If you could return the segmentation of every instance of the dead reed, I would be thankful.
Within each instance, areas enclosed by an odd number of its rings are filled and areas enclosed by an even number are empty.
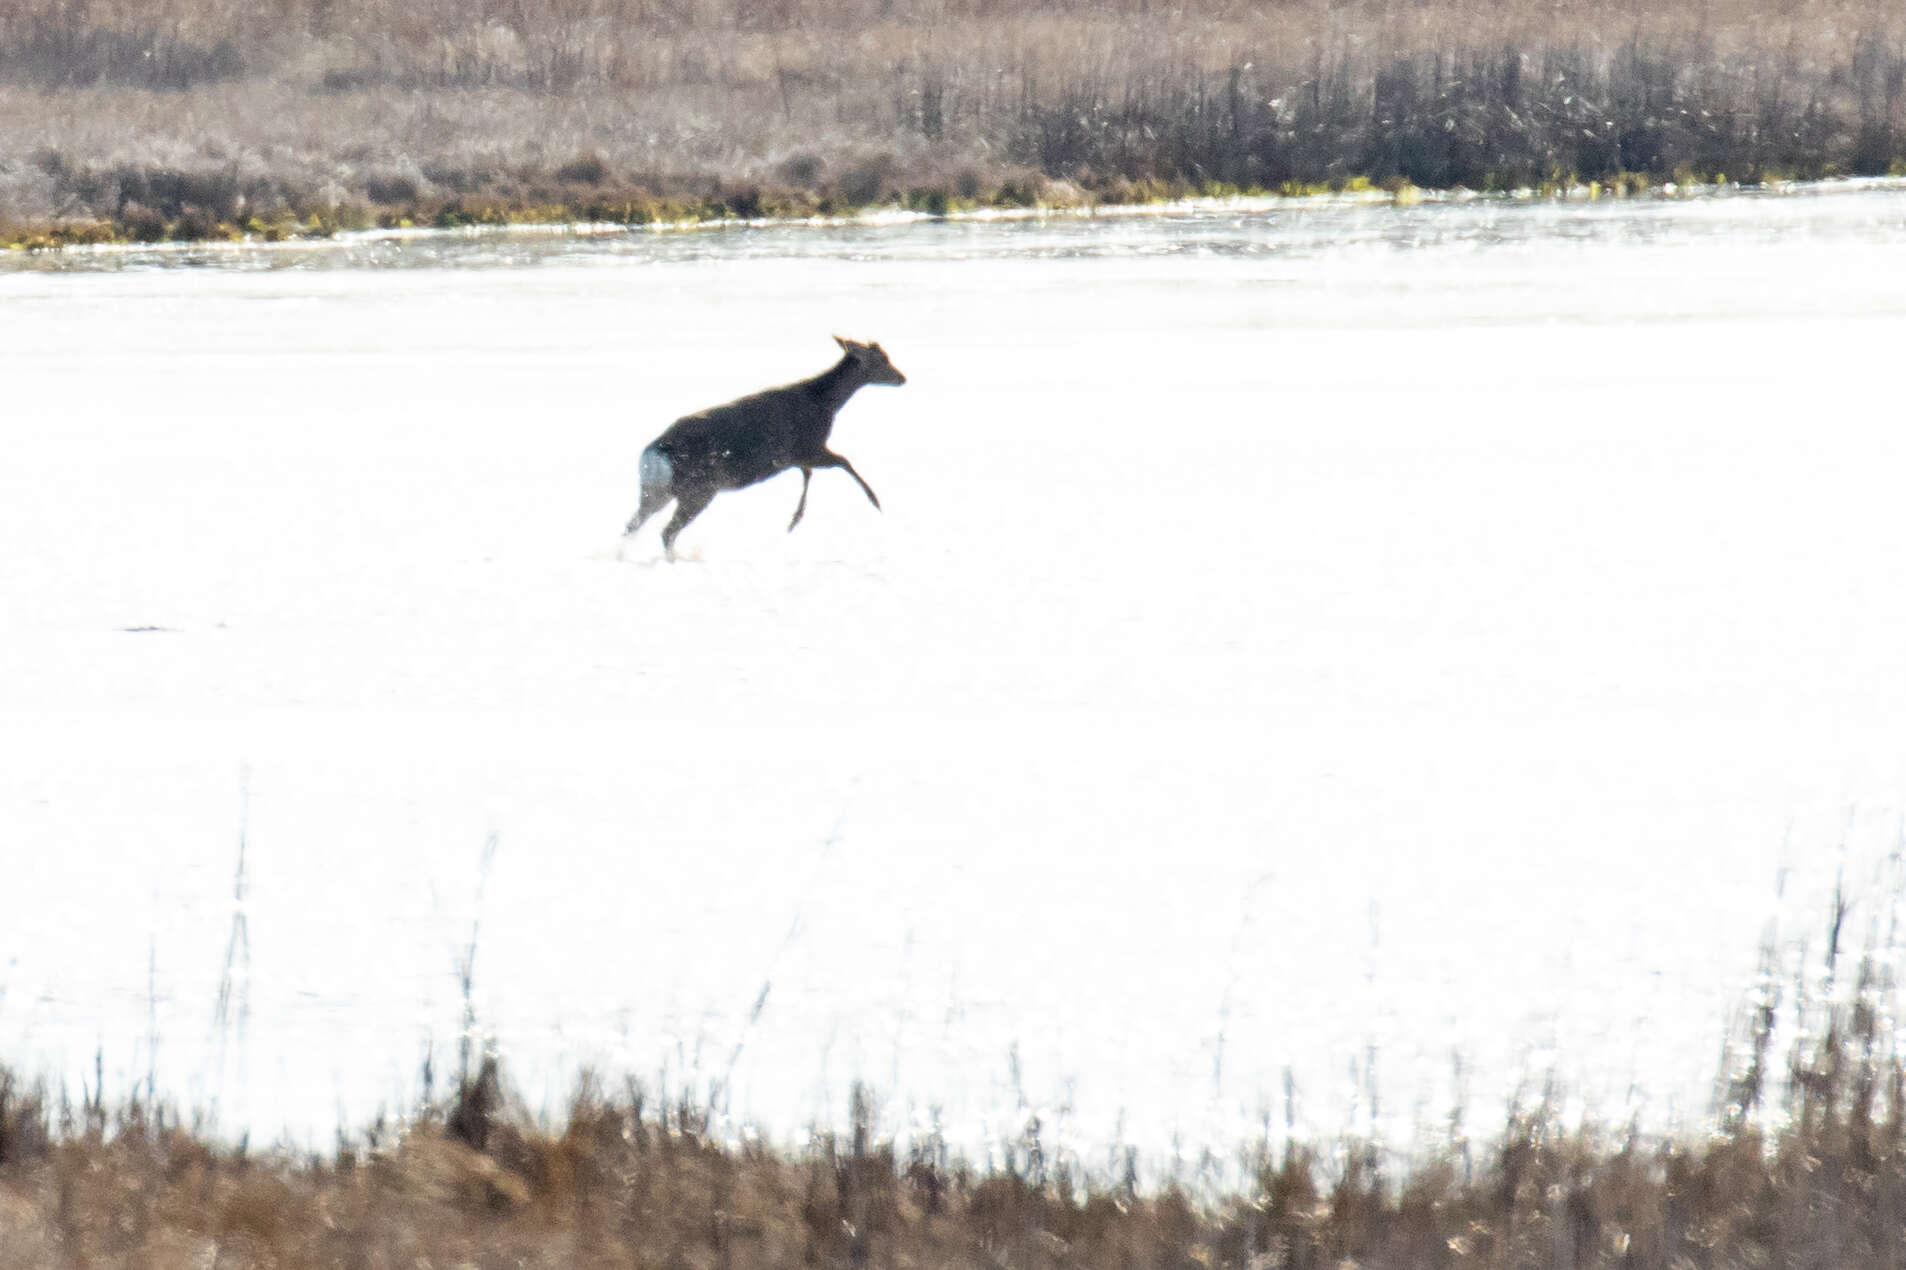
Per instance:
[[[1865,955],[1843,951],[1848,905],[1836,894],[1823,951],[1788,956],[1769,938],[1761,977],[1731,1038],[1709,1131],[1662,1141],[1627,1127],[1566,1125],[1552,1094],[1511,1113],[1492,1142],[1448,1142],[1402,1176],[1387,1176],[1366,1144],[1260,1143],[1243,1151],[1243,1184],[1222,1196],[1084,1173],[1042,1145],[1035,1121],[990,1172],[970,1168],[932,1137],[901,1149],[875,1136],[870,1095],[857,1089],[845,1129],[796,1150],[717,1141],[696,1098],[654,1108],[635,1083],[617,1096],[585,1078],[559,1125],[541,1125],[508,1100],[494,1058],[484,1058],[446,1105],[426,1106],[404,1124],[370,1126],[321,1159],[219,1146],[136,1097],[112,1112],[95,1083],[77,1108],[49,1099],[0,1070],[0,1268],[57,1266],[652,1266],[719,1270],[797,1265],[1124,1270],[1303,1270],[1350,1267],[1895,1267],[1906,1263],[1906,1068],[1896,1041],[1898,940],[1890,917],[1870,922]]]
[[[1906,165],[1906,15],[1874,0],[1715,0],[1660,9],[1625,0],[1238,3],[1233,0],[564,0],[283,0],[262,8],[229,0],[15,0],[0,8],[0,220],[9,241],[301,234],[384,222],[459,224],[507,219],[643,220],[839,212],[881,203],[936,211],[980,203],[1073,202],[1233,189],[1302,190],[1362,182],[1487,190],[1595,182],[1621,187],[1689,179],[1751,181],[1889,172]]]

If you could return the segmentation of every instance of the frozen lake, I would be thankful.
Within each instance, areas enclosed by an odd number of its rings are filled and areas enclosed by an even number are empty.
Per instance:
[[[1597,1113],[1668,1127],[1702,1118],[1723,1034],[1771,918],[1796,937],[1816,932],[1837,870],[1858,888],[1897,841],[1906,800],[1906,460],[1895,371],[1906,340],[1906,191],[1888,188],[1620,203],[1287,206],[1112,219],[360,243],[339,247],[5,261],[7,463],[0,467],[0,1061],[80,1085],[100,1054],[110,1093],[145,1083],[258,1139],[310,1143],[415,1098],[424,1053],[448,1066],[462,1025],[457,961],[477,928],[474,1007],[530,1106],[560,1109],[579,1064],[676,1090],[725,1081],[727,1116],[782,1136],[843,1117],[854,1080],[871,1082],[890,1130],[933,1116],[974,1153],[1014,1133],[1030,1105],[1094,1166],[1120,1141],[1160,1158],[1236,1144],[1266,1117],[1321,1137],[1369,1125],[1404,1143],[1466,1101],[1484,1132],[1504,1094],[1553,1070]],[[843,472],[816,472],[805,523],[788,535],[799,476],[719,498],[663,564],[655,522],[617,559],[641,447],[678,414],[825,368],[835,333],[881,341],[911,382],[854,398],[833,436],[884,502],[877,513]],[[216,1025],[242,834],[249,890],[234,1010]],[[1865,891],[1851,926],[1864,931],[1890,897]]]

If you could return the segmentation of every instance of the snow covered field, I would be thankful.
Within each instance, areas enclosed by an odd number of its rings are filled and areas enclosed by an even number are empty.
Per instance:
[[[684,1088],[729,1077],[728,1112],[780,1136],[843,1115],[852,1081],[871,1081],[890,1128],[939,1112],[955,1142],[983,1151],[1041,1105],[1090,1164],[1119,1139],[1157,1156],[1238,1142],[1297,1085],[1299,1130],[1326,1136],[1370,1116],[1395,1140],[1555,1068],[1598,1111],[1664,1125],[1702,1112],[1722,1036],[1770,916],[1796,936],[1816,931],[1837,869],[1857,888],[1897,839],[1906,797],[1906,463],[1896,370],[1906,339],[1906,190],[1615,204],[1330,206],[1110,220],[425,241],[0,265],[8,338],[0,531],[0,1061],[78,1082],[102,1055],[110,1093],[145,1081],[260,1138],[312,1142],[414,1096],[423,1053],[448,1063],[461,1025],[456,965],[478,919],[475,1006],[532,1105],[560,1106],[580,1063]],[[881,341],[911,382],[856,397],[833,438],[883,498],[877,513],[842,472],[817,472],[805,523],[787,535],[799,477],[720,497],[663,564],[654,523],[617,559],[641,446],[678,414],[824,368],[836,333]],[[247,844],[245,1021],[214,1027],[241,832]],[[1853,930],[1884,916],[1868,892]]]

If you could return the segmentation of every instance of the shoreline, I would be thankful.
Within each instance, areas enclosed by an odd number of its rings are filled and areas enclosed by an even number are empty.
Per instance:
[[[1463,189],[1429,190],[1408,186],[1388,190],[1362,184],[1347,189],[1287,193],[1257,192],[1201,194],[1136,203],[1081,203],[1023,206],[980,206],[933,212],[881,205],[842,215],[690,217],[639,221],[508,219],[453,225],[396,224],[285,235],[246,234],[144,241],[118,236],[100,240],[38,241],[30,234],[0,243],[0,270],[8,260],[147,255],[174,256],[211,252],[342,250],[381,243],[577,238],[786,229],[887,228],[939,223],[978,224],[1054,220],[1120,220],[1220,213],[1251,215],[1345,207],[1397,208],[1484,203],[1505,205],[1590,204],[1605,201],[1695,201],[1734,198],[1796,198],[1906,189],[1906,175],[1754,183],[1667,183],[1630,190],[1593,183],[1492,192]],[[37,237],[56,238],[57,231],[47,230]]]

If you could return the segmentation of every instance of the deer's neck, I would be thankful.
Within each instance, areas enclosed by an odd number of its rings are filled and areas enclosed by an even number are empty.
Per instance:
[[[864,384],[851,358],[844,356],[836,365],[809,381],[810,390],[823,408],[830,422],[844,403]]]

